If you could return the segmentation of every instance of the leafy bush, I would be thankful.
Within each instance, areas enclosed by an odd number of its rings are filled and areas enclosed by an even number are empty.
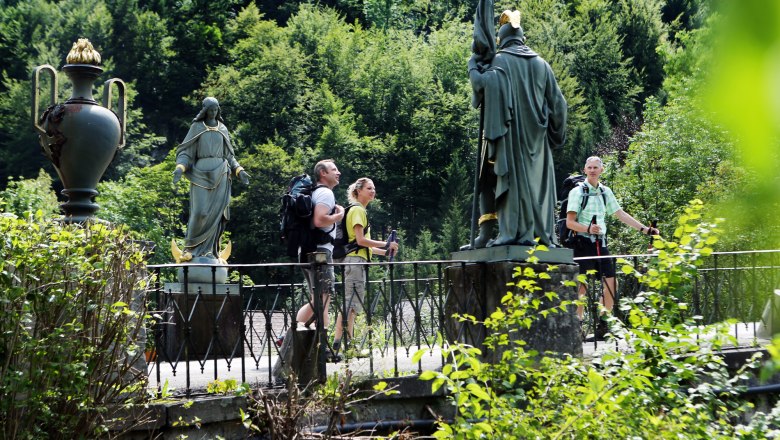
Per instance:
[[[59,211],[57,201],[57,197],[52,188],[52,178],[41,168],[37,178],[33,179],[21,179],[17,180],[9,179],[8,185],[6,189],[0,192],[0,208],[4,212],[12,213],[18,215],[24,215],[25,212],[35,212],[40,210],[46,214],[55,214]]]
[[[311,383],[302,390],[297,387],[297,379],[293,373],[288,379],[286,389],[276,392],[259,389],[249,395],[249,407],[247,412],[240,412],[243,425],[248,430],[265,438],[286,439],[319,438],[317,434],[309,432],[303,426],[312,422],[317,418],[322,417],[328,421],[321,435],[325,438],[349,438],[353,437],[366,438],[357,432],[333,436],[339,432],[339,426],[346,422],[346,418],[354,407],[380,395],[388,395],[399,394],[396,390],[383,381],[376,383],[371,390],[356,388],[353,383],[353,372],[347,368],[342,374],[336,373],[329,376],[325,384]]]
[[[515,274],[517,293],[511,291],[503,298],[502,307],[483,322],[490,336],[484,340],[489,350],[503,350],[502,360],[494,364],[482,363],[479,349],[461,345],[446,348],[445,354],[452,361],[439,372],[426,370],[420,378],[433,381],[433,391],[446,385],[457,413],[452,423],[442,423],[435,435],[440,438],[661,438],[709,439],[714,438],[766,438],[779,421],[778,412],[754,414],[750,425],[737,424],[753,408],[739,394],[749,369],[759,364],[755,359],[735,374],[729,371],[717,351],[726,343],[735,343],[724,325],[698,326],[699,317],[689,316],[684,300],[692,275],[703,256],[708,254],[718,232],[717,224],[701,221],[702,202],[694,201],[688,207],[674,235],[678,242],[655,240],[659,256],[644,274],[625,264],[622,270],[637,277],[645,290],[634,299],[625,299],[621,306],[628,315],[627,326],[610,317],[611,333],[624,340],[627,349],[604,352],[589,360],[558,356],[542,357],[524,349],[522,341],[512,341],[509,335],[514,329],[528,326],[530,321],[555,311],[542,309],[532,293],[539,290],[536,279],[545,275],[518,269]]]
[[[183,227],[186,223],[186,217],[182,219],[188,197],[186,183],[180,181],[178,185],[172,185],[172,175],[175,162],[171,153],[164,162],[150,167],[133,169],[122,180],[101,182],[98,186],[100,209],[96,216],[113,223],[126,225],[137,239],[153,242],[155,246],[155,252],[150,258],[153,264],[162,264],[171,262],[170,241],[184,236]]]
[[[147,282],[142,256],[123,229],[112,229],[103,224],[69,225],[46,220],[42,216],[26,219],[6,214],[0,218],[0,390],[0,436],[7,439],[68,438],[95,438],[106,432],[112,424],[118,423],[120,406],[127,408],[142,402],[145,396],[146,374],[142,348],[144,325],[143,291]]]

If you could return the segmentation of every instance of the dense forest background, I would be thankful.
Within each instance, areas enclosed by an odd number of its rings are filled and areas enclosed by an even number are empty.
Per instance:
[[[129,84],[128,143],[113,162],[99,188],[100,218],[130,225],[141,238],[158,243],[155,262],[169,262],[169,239],[183,237],[187,205],[185,179],[175,188],[171,182],[174,163],[171,153],[208,95],[218,97],[241,164],[253,177],[248,187],[235,182],[229,229],[234,251],[231,263],[282,261],[278,230],[279,198],[291,176],[309,171],[319,158],[334,158],[343,174],[336,198],[346,204],[345,187],[360,176],[370,176],[376,184],[379,202],[371,207],[372,226],[398,229],[403,239],[405,259],[445,257],[468,238],[479,113],[472,107],[466,65],[469,55],[476,0],[330,0],[322,2],[222,0],[0,0],[0,56],[3,60],[0,105],[0,203],[10,212],[40,209],[56,213],[55,193],[61,189],[52,166],[43,157],[30,121],[30,72],[35,66],[47,63],[59,68],[74,41],[86,36],[103,56],[104,80],[117,76]],[[557,181],[581,169],[585,157],[598,153],[608,161],[605,182],[613,188],[626,210],[645,223],[658,218],[660,227],[669,231],[688,200],[696,196],[713,205],[750,184],[751,175],[741,168],[727,132],[709,120],[696,101],[711,55],[712,28],[718,18],[706,0],[528,0],[520,2],[497,1],[495,9],[519,8],[528,45],[550,63],[570,107],[566,146],[554,152]],[[614,246],[618,252],[643,251],[648,242],[634,231],[618,228]],[[725,236],[721,248],[756,247],[756,235],[748,229]],[[60,99],[69,97],[69,82],[60,74]]]

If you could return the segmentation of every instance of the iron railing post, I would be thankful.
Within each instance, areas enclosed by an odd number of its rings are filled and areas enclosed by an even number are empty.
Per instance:
[[[326,281],[328,264],[326,253],[320,252],[309,253],[309,262],[314,272],[313,301],[315,318],[316,322],[315,329],[316,329],[315,338],[317,346],[317,370],[318,380],[323,384],[327,378],[327,342],[324,323],[324,305],[322,298],[325,294],[330,295],[330,291],[325,292],[331,280]]]

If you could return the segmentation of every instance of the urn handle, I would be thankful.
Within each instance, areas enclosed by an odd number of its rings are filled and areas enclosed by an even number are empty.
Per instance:
[[[126,85],[120,78],[112,78],[104,83],[103,96],[103,106],[108,109],[113,111],[119,119],[121,133],[118,148],[122,148],[125,144],[127,111],[126,104],[127,100]],[[116,84],[118,90],[117,105],[117,109],[116,111],[112,109],[113,98],[112,95],[112,85]]]
[[[32,106],[31,115],[34,128],[41,134],[45,134],[45,130],[39,123],[39,109],[38,105],[39,97],[39,80],[41,71],[47,72],[49,73],[51,85],[50,90],[50,106],[56,104],[57,94],[57,72],[51,65],[45,64],[35,68],[32,73]]]

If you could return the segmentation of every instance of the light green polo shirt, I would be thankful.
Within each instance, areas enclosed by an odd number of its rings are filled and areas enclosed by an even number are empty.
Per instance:
[[[606,215],[612,215],[621,208],[610,188],[600,183],[597,189],[585,181],[578,185],[569,192],[567,206],[568,212],[577,212],[577,221],[584,225],[589,225],[594,215],[597,216],[597,223],[602,229],[604,236],[607,232],[606,219]],[[584,209],[580,212],[580,208],[583,196],[587,196],[589,199]],[[583,183],[588,187],[588,193],[584,194],[581,186]],[[606,198],[606,206],[602,195],[602,190]]]

